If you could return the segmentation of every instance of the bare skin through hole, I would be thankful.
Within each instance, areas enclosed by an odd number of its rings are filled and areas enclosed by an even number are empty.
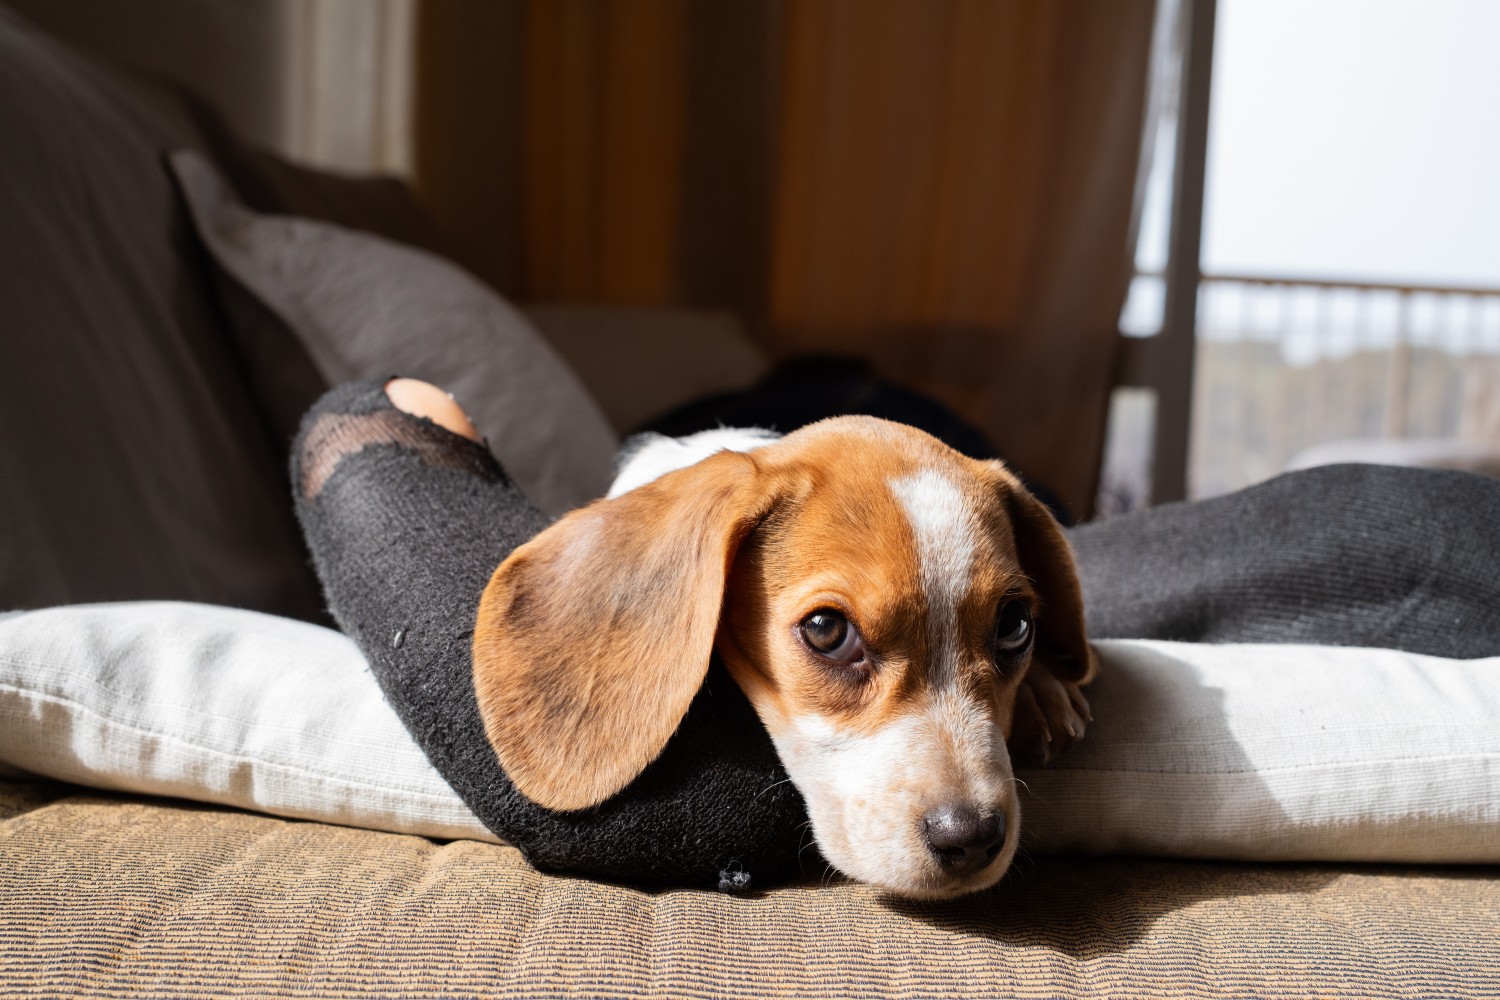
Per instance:
[[[373,445],[396,444],[418,454],[426,464],[450,468],[471,468],[475,460],[474,451],[459,439],[482,444],[481,434],[462,409],[444,390],[420,380],[400,378],[388,381],[383,388],[395,410],[365,413],[321,413],[307,430],[300,444],[299,485],[304,498],[315,499],[344,458]],[[411,420],[411,416],[425,418],[444,430],[440,433],[431,426]]]
[[[393,405],[404,412],[429,419],[448,430],[476,442],[482,439],[477,428],[462,408],[447,392],[432,384],[421,380],[409,378],[395,378],[385,384],[384,391]]]

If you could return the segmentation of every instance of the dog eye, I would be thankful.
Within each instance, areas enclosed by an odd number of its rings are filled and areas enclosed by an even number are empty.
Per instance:
[[[1010,600],[1001,606],[996,620],[994,644],[997,655],[1004,656],[1013,656],[1023,651],[1030,645],[1034,632],[1030,609],[1022,600]]]
[[[843,614],[836,611],[825,610],[815,612],[804,619],[801,625],[801,635],[808,646],[821,655],[840,662],[853,663],[864,656],[864,648],[858,632]]]

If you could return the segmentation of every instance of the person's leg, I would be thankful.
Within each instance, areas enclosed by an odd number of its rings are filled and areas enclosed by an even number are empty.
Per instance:
[[[298,515],[333,617],[365,654],[386,696],[436,768],[484,823],[542,867],[622,877],[712,884],[739,867],[763,875],[795,865],[805,812],[754,712],[732,681],[716,668],[663,755],[620,795],[585,813],[556,813],[540,808],[513,789],[486,737],[475,699],[471,647],[477,605],[490,576],[510,552],[550,523],[509,479],[454,401],[434,386],[405,379],[343,385],[324,396],[307,415],[293,450],[293,480]]]
[[[548,521],[507,478],[456,402],[432,385],[407,379],[347,384],[327,393],[306,417],[293,453],[293,478],[298,513],[334,618],[357,642],[374,641],[373,628],[390,634],[413,627],[397,618],[430,616],[433,610],[476,600],[494,567],[514,548],[544,528]]]

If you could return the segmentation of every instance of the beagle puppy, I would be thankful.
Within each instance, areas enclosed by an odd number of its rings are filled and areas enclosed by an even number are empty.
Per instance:
[[[758,712],[807,807],[817,844],[828,861],[849,876],[912,897],[943,898],[983,889],[1002,878],[1017,848],[1021,815],[1008,747],[1044,759],[1081,737],[1090,714],[1081,690],[1095,672],[1072,555],[1055,519],[1000,462],[971,460],[915,428],[868,417],[838,417],[777,437],[764,431],[714,431],[680,440],[654,437],[628,455],[609,497],[568,514],[501,563],[482,596],[474,642],[476,695],[488,736],[517,789],[543,806],[560,810],[586,809],[622,790],[660,753],[680,722],[717,653]]]

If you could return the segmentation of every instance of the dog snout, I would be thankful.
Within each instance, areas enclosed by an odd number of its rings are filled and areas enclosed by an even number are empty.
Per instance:
[[[923,824],[927,845],[944,869],[954,875],[964,875],[980,870],[995,860],[1004,841],[1006,827],[1004,817],[994,811],[982,814],[972,806],[950,803],[931,809],[924,815]]]

